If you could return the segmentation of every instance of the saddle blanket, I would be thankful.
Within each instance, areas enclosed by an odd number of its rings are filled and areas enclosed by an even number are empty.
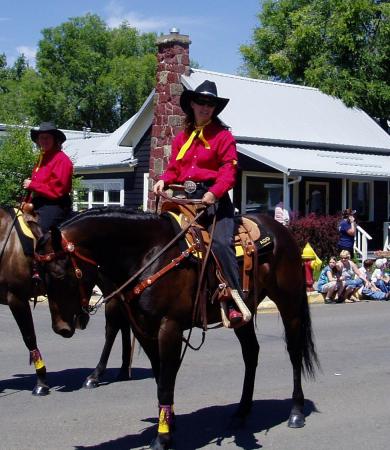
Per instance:
[[[34,252],[35,243],[35,239],[27,223],[25,222],[23,213],[19,209],[13,208],[7,208],[7,210],[13,220],[15,220],[14,225],[21,243],[23,251],[26,256],[33,256]]]

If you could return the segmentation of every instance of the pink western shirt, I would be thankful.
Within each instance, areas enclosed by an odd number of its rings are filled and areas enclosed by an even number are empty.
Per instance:
[[[43,158],[39,167],[35,166],[32,173],[31,182],[28,188],[31,191],[35,193],[35,195],[45,197],[49,199],[58,199],[71,192],[72,184],[73,164],[67,155],[60,150],[43,154]]]
[[[216,123],[212,122],[204,128],[203,133],[204,137],[210,146],[210,149],[206,149],[204,144],[199,138],[195,138],[191,146],[187,151],[182,159],[175,160],[181,148],[189,137],[184,131],[179,133],[173,140],[171,157],[166,170],[161,177],[166,185],[177,183],[183,183],[187,180],[191,180],[195,182],[211,181],[213,183],[209,189],[218,199],[225,195],[235,185],[237,172],[237,153],[235,140],[231,133]]]

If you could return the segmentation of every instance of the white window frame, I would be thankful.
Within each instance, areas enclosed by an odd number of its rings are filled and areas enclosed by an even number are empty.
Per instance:
[[[82,179],[81,182],[83,186],[88,189],[88,202],[81,202],[76,200],[74,203],[74,208],[77,212],[80,204],[83,206],[86,205],[88,209],[92,208],[92,205],[97,206],[124,206],[124,179]],[[120,196],[119,202],[109,202],[109,192],[108,185],[111,184],[119,184]],[[93,191],[95,186],[99,186],[104,185],[104,197],[102,202],[93,201]],[[77,193],[75,190],[75,199],[77,199]]]
[[[388,180],[387,184],[388,188],[387,189],[388,194],[387,195],[387,218],[389,218],[390,216],[390,183]]]
[[[373,221],[374,219],[374,182],[373,180],[351,179],[350,178],[348,185],[348,203],[352,209],[352,184],[355,183],[364,183],[368,184],[369,188],[369,200],[368,221]],[[359,215],[359,211],[357,211],[357,215]]]
[[[145,172],[144,174],[143,181],[143,211],[147,211],[148,209],[148,201],[149,183],[149,172]]]

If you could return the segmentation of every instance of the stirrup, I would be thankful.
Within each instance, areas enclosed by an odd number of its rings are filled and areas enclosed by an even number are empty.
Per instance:
[[[248,308],[245,304],[240,295],[237,289],[230,289],[231,296],[237,306],[239,310],[242,315],[242,320],[237,324],[231,323],[229,319],[229,314],[227,305],[225,301],[220,302],[221,308],[221,314],[222,320],[224,327],[229,328],[236,328],[243,325],[247,323],[252,319],[252,315]]]

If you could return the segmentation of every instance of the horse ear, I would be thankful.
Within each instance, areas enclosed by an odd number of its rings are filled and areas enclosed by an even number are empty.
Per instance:
[[[62,236],[60,231],[58,227],[54,226],[53,225],[50,229],[52,245],[54,251],[57,252],[61,251],[62,249],[62,244],[61,246],[62,240]]]
[[[28,214],[24,215],[25,220],[29,227],[32,233],[36,239],[38,241],[43,235],[42,229],[41,228],[37,221],[36,217],[33,216]]]

